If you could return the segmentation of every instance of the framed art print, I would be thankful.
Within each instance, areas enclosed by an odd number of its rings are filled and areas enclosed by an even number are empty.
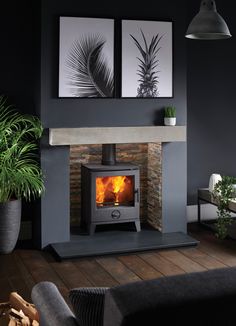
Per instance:
[[[173,63],[172,54],[173,50],[172,29],[172,22],[158,21],[122,20],[122,75],[121,96],[124,97],[149,98],[154,98],[173,97]]]
[[[114,91],[114,19],[67,17],[60,17],[59,48],[59,97],[94,98],[113,97]]]

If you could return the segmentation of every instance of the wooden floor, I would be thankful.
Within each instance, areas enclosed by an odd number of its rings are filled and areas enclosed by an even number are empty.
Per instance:
[[[17,249],[11,255],[0,255],[0,302],[7,301],[10,291],[16,291],[27,300],[31,302],[30,295],[31,289],[35,283],[47,280],[55,283],[67,301],[68,290],[75,287],[98,286],[106,286],[111,287],[119,284],[167,276],[171,275],[195,272],[218,268],[223,268],[229,266],[236,266],[236,240],[217,240],[211,232],[192,224],[189,227],[189,234],[201,241],[197,247],[167,250],[149,251],[133,254],[101,257],[60,262],[56,262],[52,256],[48,253],[34,250],[23,250]]]

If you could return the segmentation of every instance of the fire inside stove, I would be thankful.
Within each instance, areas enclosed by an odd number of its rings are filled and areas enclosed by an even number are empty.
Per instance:
[[[107,176],[103,177],[96,177],[96,203],[97,207],[116,206],[134,206],[134,180],[133,176]]]

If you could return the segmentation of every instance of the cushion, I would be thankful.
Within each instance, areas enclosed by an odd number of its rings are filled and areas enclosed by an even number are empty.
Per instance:
[[[71,302],[73,310],[78,322],[79,326],[102,326],[103,322],[104,302],[105,294],[108,288],[103,287],[95,288],[90,288],[77,288],[70,290],[69,294],[69,298]]]
[[[236,267],[231,268],[225,268],[207,271],[166,277],[121,285],[111,288],[106,293],[104,307],[104,326],[145,326],[170,325],[193,326],[220,326],[224,325],[231,326],[236,326],[236,315],[235,311],[236,303]]]

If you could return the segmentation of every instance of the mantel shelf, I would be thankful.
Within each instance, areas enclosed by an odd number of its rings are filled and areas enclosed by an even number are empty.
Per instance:
[[[133,126],[131,127],[101,127],[79,128],[49,128],[49,144],[53,146],[68,145],[103,144],[116,143],[114,144],[125,143],[139,143],[162,142],[186,142],[186,126]]]

